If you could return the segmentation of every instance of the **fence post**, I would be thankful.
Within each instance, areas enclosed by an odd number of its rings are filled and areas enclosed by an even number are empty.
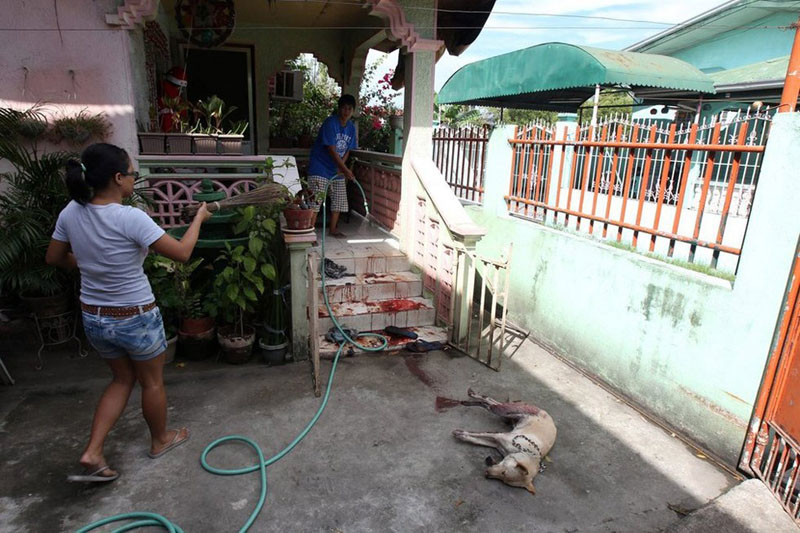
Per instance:
[[[574,151],[564,146],[555,145],[551,156],[555,159],[552,167],[553,171],[550,177],[549,190],[549,194],[548,198],[551,205],[555,205],[559,184],[560,182],[563,189],[570,187],[570,181],[569,177],[572,159]],[[577,126],[577,114],[573,113],[559,113],[557,122],[555,124],[554,130],[556,137],[554,138],[560,140],[563,138],[569,140],[574,139]],[[562,152],[564,155],[563,166],[561,163]],[[559,169],[561,169],[561,176],[559,176]],[[566,129],[566,135],[563,134]]]
[[[495,128],[491,131],[487,145],[484,188],[483,209],[487,215],[502,216],[508,211],[504,197],[508,191],[512,165],[513,150],[508,141],[513,137],[514,125],[503,125]]]

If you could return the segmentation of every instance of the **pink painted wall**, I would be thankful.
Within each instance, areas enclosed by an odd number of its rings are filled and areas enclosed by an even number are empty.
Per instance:
[[[57,17],[54,0],[27,0],[23,2],[5,2],[3,9],[3,25],[17,31],[0,31],[0,106],[26,108],[38,102],[45,106],[45,112],[52,116],[76,113],[83,109],[93,114],[104,113],[113,126],[113,132],[108,141],[124,148],[134,157],[138,152],[134,106],[134,77],[131,70],[130,39],[141,39],[140,32],[121,30],[105,23],[105,15],[116,11],[117,2],[110,0],[73,0],[58,3]]]

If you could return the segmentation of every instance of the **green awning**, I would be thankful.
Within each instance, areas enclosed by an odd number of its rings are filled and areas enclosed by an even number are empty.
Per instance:
[[[715,94],[713,80],[692,65],[672,57],[642,53],[616,51],[559,43],[545,43],[465,65],[450,77],[438,94],[438,104],[458,104],[565,111],[574,111],[593,94],[596,83],[603,87],[626,87],[638,93],[666,95],[673,91]]]

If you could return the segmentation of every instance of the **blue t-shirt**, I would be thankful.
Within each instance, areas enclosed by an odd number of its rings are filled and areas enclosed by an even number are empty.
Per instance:
[[[324,120],[310,153],[310,159],[308,172],[309,176],[319,176],[330,180],[340,172],[328,150],[327,146],[334,146],[337,153],[341,159],[349,151],[357,148],[355,127],[352,121],[348,121],[345,126],[341,126],[338,115],[333,115]]]
[[[153,301],[153,294],[142,266],[149,247],[165,233],[145,212],[137,208],[113,203],[103,205],[89,204],[83,205],[72,201],[60,212],[52,238],[70,244],[81,275],[81,302],[89,305],[106,306],[128,306],[143,305]]]

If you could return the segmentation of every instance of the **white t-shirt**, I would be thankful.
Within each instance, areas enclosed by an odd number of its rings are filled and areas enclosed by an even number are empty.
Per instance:
[[[72,201],[60,212],[52,238],[70,244],[81,274],[81,301],[89,305],[122,307],[147,304],[155,300],[151,288],[142,266],[150,245],[166,233],[145,212],[137,208],[114,203],[102,205],[89,204],[83,205]]]

